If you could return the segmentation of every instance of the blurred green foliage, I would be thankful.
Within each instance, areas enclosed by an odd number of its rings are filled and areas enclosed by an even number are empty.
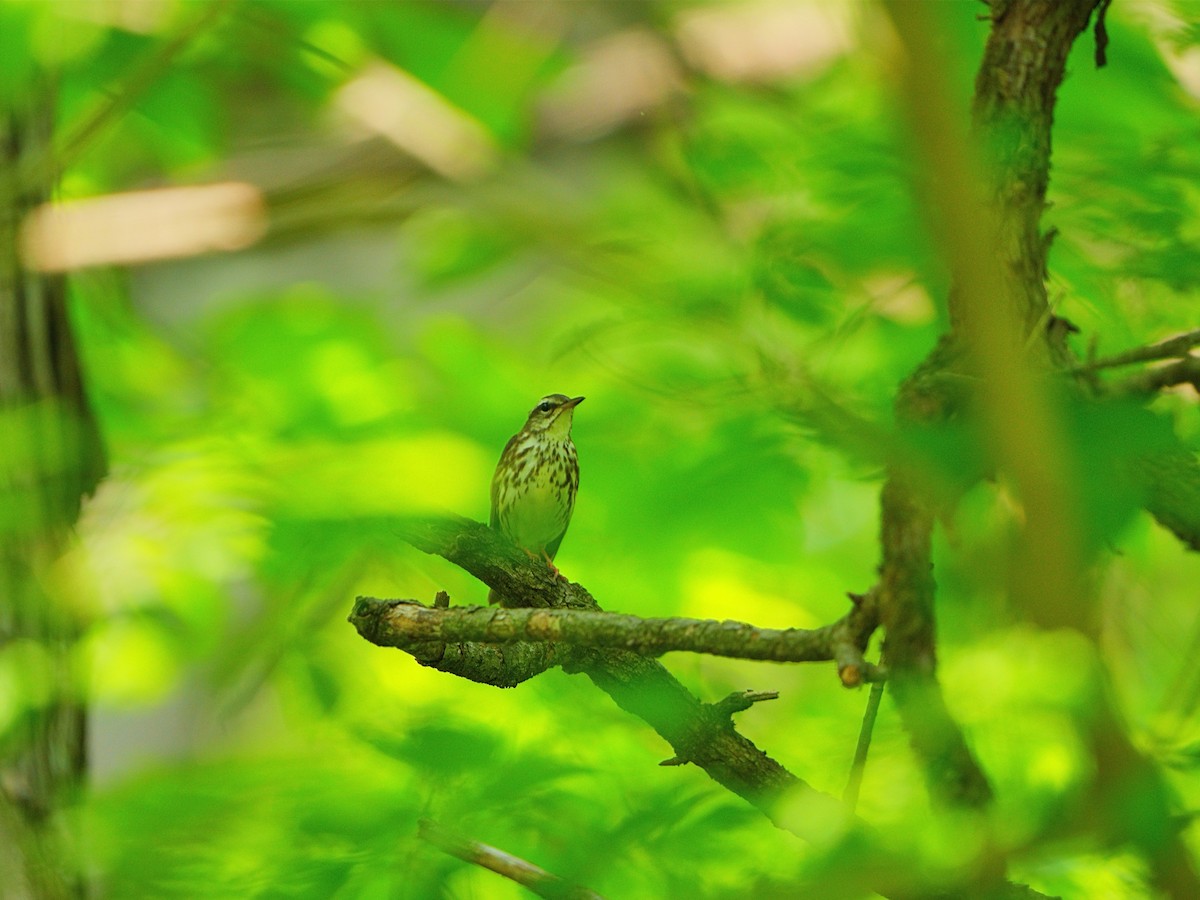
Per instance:
[[[840,846],[803,846],[690,767],[659,769],[668,747],[584,680],[554,671],[506,693],[457,680],[361,641],[344,621],[356,593],[483,603],[485,587],[394,537],[397,517],[444,510],[484,519],[494,458],[537,397],[556,390],[588,396],[575,421],[583,488],[557,563],[612,611],[743,619],[765,626],[816,626],[843,613],[845,591],[867,588],[877,566],[877,480],[894,389],[944,330],[946,275],[915,208],[879,11],[869,4],[823,4],[851,40],[821,67],[747,83],[712,76],[677,51],[682,21],[711,7],[674,0],[641,3],[263,2],[229,3],[212,18],[205,3],[4,3],[0,75],[12,85],[33,65],[60,70],[60,134],[101,121],[62,177],[63,199],[236,178],[263,186],[270,225],[264,241],[243,252],[72,273],[73,313],[113,469],[86,511],[72,558],[91,622],[83,648],[92,666],[95,786],[82,808],[91,867],[109,897],[518,897],[521,890],[415,840],[421,815],[615,897],[739,897],[766,890],[838,895],[827,875]],[[1177,60],[1198,51],[1196,29],[1168,33],[1115,4],[1108,69],[1093,70],[1090,39],[1080,39],[1056,114],[1050,286],[1055,307],[1107,352],[1190,327],[1198,283],[1200,117]],[[1070,636],[1032,632],[1015,622],[1004,600],[1006,548],[1016,520],[1002,485],[979,485],[965,497],[938,539],[943,668],[948,700],[996,784],[1007,843],[1025,847],[1013,876],[1067,896],[1142,897],[1139,862],[1120,851],[1053,839],[1052,824],[1093,774],[1072,713],[1092,702],[1074,676],[1092,663]],[[1173,763],[1185,806],[1197,797],[1196,563],[1137,511],[1138,497],[1096,476],[1171,428],[1196,441],[1195,396],[1169,395],[1113,432],[1080,409],[1063,414],[1076,443],[1115,687],[1136,736]],[[675,655],[666,664],[705,700],[751,686],[783,695],[738,717],[743,732],[818,789],[841,793],[866,695],[842,690],[827,667],[784,667]],[[485,130],[498,154],[488,176],[454,184],[337,116],[339,91],[375,60],[403,69]],[[932,814],[892,708],[883,706],[859,809],[931,884],[972,864],[971,827]],[[543,103],[607,41],[633,32],[660,42],[677,68],[671,92],[600,135],[546,131]],[[948,75],[965,116],[986,25],[962,2],[938,5],[959,62]],[[925,453],[949,480],[979,465],[971,436],[931,435]],[[0,734],[22,710],[19,648],[0,648]],[[826,401],[874,429],[837,428],[812,411]]]

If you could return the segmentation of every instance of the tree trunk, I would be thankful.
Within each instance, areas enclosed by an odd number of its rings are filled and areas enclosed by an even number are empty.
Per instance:
[[[53,89],[41,79],[12,91],[0,113],[0,320],[0,679],[11,678],[15,688],[11,710],[0,711],[0,899],[69,897],[83,894],[83,881],[61,809],[82,783],[86,767],[85,709],[77,648],[82,619],[53,568],[65,546],[84,497],[93,490],[105,467],[99,436],[84,395],[79,364],[68,318],[65,279],[27,271],[21,266],[19,229],[26,212],[50,197]]]

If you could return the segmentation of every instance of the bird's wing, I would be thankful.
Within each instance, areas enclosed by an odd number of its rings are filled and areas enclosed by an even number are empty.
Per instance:
[[[567,528],[564,526],[563,530],[551,541],[546,546],[545,551],[548,557],[552,560],[555,558],[557,551],[565,535]]]
[[[499,495],[498,478],[494,477],[491,484],[490,499],[490,506],[489,527],[499,530],[498,493]]]
[[[490,494],[490,509],[489,526],[493,529],[500,529],[498,504],[499,492],[500,473],[509,454],[519,435],[512,436],[506,444],[499,460],[491,483]]]
[[[578,469],[576,464],[574,468],[573,482],[569,488],[569,500],[562,529],[556,537],[545,546],[546,553],[552,562],[569,526],[573,513],[575,497],[578,485]]]

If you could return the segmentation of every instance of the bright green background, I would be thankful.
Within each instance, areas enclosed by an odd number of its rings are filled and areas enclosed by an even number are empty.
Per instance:
[[[739,897],[812,882],[813,896],[835,896],[823,873],[840,851],[798,843],[692,767],[659,769],[670,748],[583,679],[553,671],[509,692],[467,683],[361,641],[345,620],[356,594],[482,603],[487,589],[453,567],[402,545],[391,523],[408,513],[447,510],[485,520],[489,478],[500,448],[541,394],[586,394],[575,420],[583,487],[557,563],[611,611],[740,619],[766,626],[814,626],[838,617],[875,576],[880,445],[874,433],[818,411],[826,402],[886,429],[895,386],[931,348],[945,325],[945,272],[915,210],[886,24],[872,4],[831,3],[854,43],[822,68],[757,84],[727,83],[690,69],[670,102],[601,137],[539,136],[538,106],[599,41],[634,28],[671,46],[693,3],[513,3],[235,2],[88,143],[63,177],[63,198],[239,178],[269,187],[272,232],[248,252],[72,274],[73,311],[112,469],[78,526],[95,726],[95,789],[82,808],[90,863],[109,897],[519,897],[521,890],[415,840],[421,815],[616,897]],[[1056,307],[1107,353],[1193,326],[1200,276],[1200,108],[1164,61],[1167,53],[1200,55],[1196,29],[1151,27],[1119,2],[1110,12],[1110,67],[1094,70],[1091,35],[1079,41],[1056,114],[1050,291]],[[1079,838],[1056,843],[1052,821],[1092,777],[1073,718],[1085,696],[1087,648],[1069,635],[1036,633],[1015,622],[1003,599],[1005,547],[1016,517],[1006,492],[993,485],[974,488],[937,537],[942,676],[949,703],[995,782],[1005,841],[1033,843],[1012,875],[1067,896],[1144,897],[1137,860]],[[1169,761],[1186,810],[1197,792],[1197,563],[1097,470],[1153,420],[1132,414],[1125,434],[1078,416],[1079,474],[1090,500],[1104,646],[1135,741]],[[135,30],[111,17],[135,3],[5,4],[5,77],[19,82],[24,66],[61,66],[62,134],[131,87],[141,66],[206,6],[164,2]],[[867,694],[840,688],[830,666],[779,666],[673,654],[665,664],[706,701],[746,687],[782,693],[738,717],[743,733],[818,789],[841,793]],[[463,185],[439,180],[377,137],[366,151],[331,112],[338,88],[379,58],[409,72],[488,130],[502,157],[492,177]],[[859,810],[932,881],[968,862],[975,846],[966,824],[933,815],[890,702],[883,704]],[[937,4],[957,65],[947,73],[966,119],[972,73],[988,27],[967,2]],[[1152,408],[1190,442],[1200,429],[1192,393],[1176,393]],[[960,442],[932,437],[930,451],[950,477],[972,467]],[[26,701],[0,696],[0,731]],[[1195,3],[1154,7],[1185,22]]]

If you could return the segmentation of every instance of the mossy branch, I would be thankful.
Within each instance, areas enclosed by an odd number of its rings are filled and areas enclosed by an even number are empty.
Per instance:
[[[684,618],[652,618],[577,609],[537,609],[470,606],[446,608],[428,607],[413,600],[383,600],[359,597],[350,619],[364,637],[376,644],[406,649],[422,662],[443,670],[446,657],[432,645],[481,642],[486,645],[470,652],[482,660],[486,649],[501,653],[501,646],[517,652],[508,656],[511,662],[530,653],[529,677],[566,658],[571,647],[624,649],[650,657],[673,651],[689,651],[736,658],[780,662],[838,661],[842,680],[848,687],[882,679],[882,672],[861,657],[878,620],[873,605],[861,598],[844,618],[818,629],[770,629],[730,620],[721,621]],[[535,653],[536,644],[555,645]]]

